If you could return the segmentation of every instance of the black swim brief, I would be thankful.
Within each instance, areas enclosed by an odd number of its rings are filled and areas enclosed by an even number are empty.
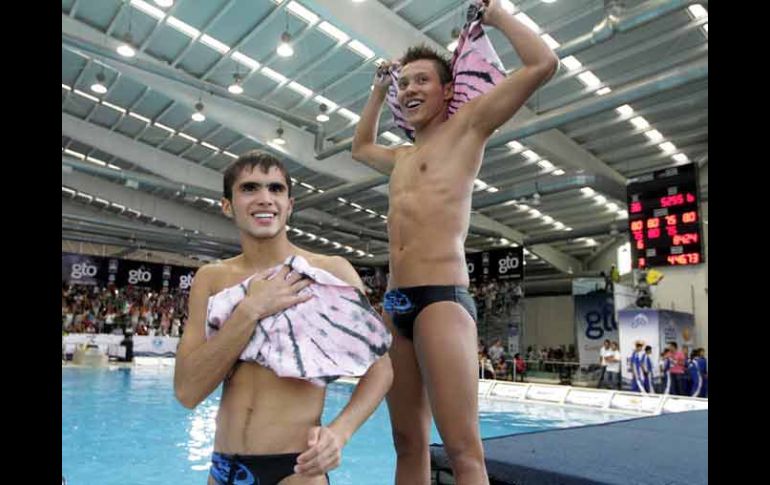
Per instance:
[[[218,485],[277,485],[280,481],[293,474],[297,458],[301,454],[295,453],[268,455],[234,455],[214,452],[212,456],[212,463],[210,474]]]
[[[386,293],[384,299],[384,310],[391,315],[393,323],[401,335],[412,340],[414,323],[418,315],[424,308],[433,303],[447,301],[459,303],[469,314],[473,320],[477,321],[477,315],[475,303],[467,288],[460,286],[453,286],[424,286],[400,288],[391,290]]]

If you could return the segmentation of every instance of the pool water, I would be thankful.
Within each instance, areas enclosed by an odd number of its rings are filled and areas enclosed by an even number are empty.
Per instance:
[[[173,391],[173,368],[136,368],[111,370],[62,368],[62,472],[69,485],[159,485],[206,484],[215,429],[215,418],[221,391],[217,390],[194,410],[187,410],[176,401]],[[332,485],[392,485],[395,462],[387,408],[383,402],[371,417],[357,432],[344,449],[342,466],[330,473]],[[628,415],[614,413],[540,405],[480,400],[480,427],[483,438],[628,419]],[[352,391],[352,385],[334,384],[329,386],[323,422],[328,423],[346,404]],[[434,425],[431,442],[441,442]]]

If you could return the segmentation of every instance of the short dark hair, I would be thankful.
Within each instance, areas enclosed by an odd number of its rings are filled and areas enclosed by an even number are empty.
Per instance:
[[[650,352],[652,351],[652,347],[648,345],[648,346],[645,347],[645,352]]]
[[[401,67],[403,67],[412,62],[419,60],[429,60],[433,62],[439,75],[440,80],[442,84],[446,84],[452,81],[452,74],[450,62],[446,58],[441,55],[434,49],[422,43],[421,45],[413,46],[409,48],[400,60]]]
[[[670,344],[669,345],[676,349],[678,348],[678,344],[676,342],[672,341],[668,343]]]
[[[288,197],[291,197],[292,187],[292,182],[287,170],[281,161],[277,158],[267,153],[257,150],[252,150],[243,154],[228,166],[224,173],[223,184],[223,197],[232,201],[232,191],[234,182],[245,168],[248,167],[253,171],[255,167],[259,167],[262,172],[266,174],[272,167],[276,167],[284,176],[287,187]]]

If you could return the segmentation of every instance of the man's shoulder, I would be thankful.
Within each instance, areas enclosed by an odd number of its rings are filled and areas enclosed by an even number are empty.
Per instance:
[[[234,258],[208,263],[202,266],[196,271],[194,279],[198,286],[202,285],[210,289],[216,287],[219,281],[225,279],[234,270],[235,266]]]
[[[304,255],[310,265],[324,270],[349,284],[358,288],[360,285],[360,279],[353,265],[347,260],[340,256],[332,256],[315,253],[308,253]]]

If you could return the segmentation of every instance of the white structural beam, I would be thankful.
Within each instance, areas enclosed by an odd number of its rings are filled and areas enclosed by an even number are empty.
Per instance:
[[[177,225],[191,231],[197,230],[202,233],[211,235],[219,239],[226,239],[234,244],[239,244],[238,234],[233,224],[222,216],[205,213],[197,209],[121,185],[110,182],[100,178],[74,171],[70,173],[62,173],[62,185],[69,187],[95,197],[99,197],[113,203],[119,204],[165,222]]]
[[[62,135],[84,143],[99,150],[129,161],[142,168],[172,181],[187,185],[215,191],[219,193],[222,189],[222,174],[212,169],[201,166],[178,157],[97,125],[90,123],[62,112]]]

